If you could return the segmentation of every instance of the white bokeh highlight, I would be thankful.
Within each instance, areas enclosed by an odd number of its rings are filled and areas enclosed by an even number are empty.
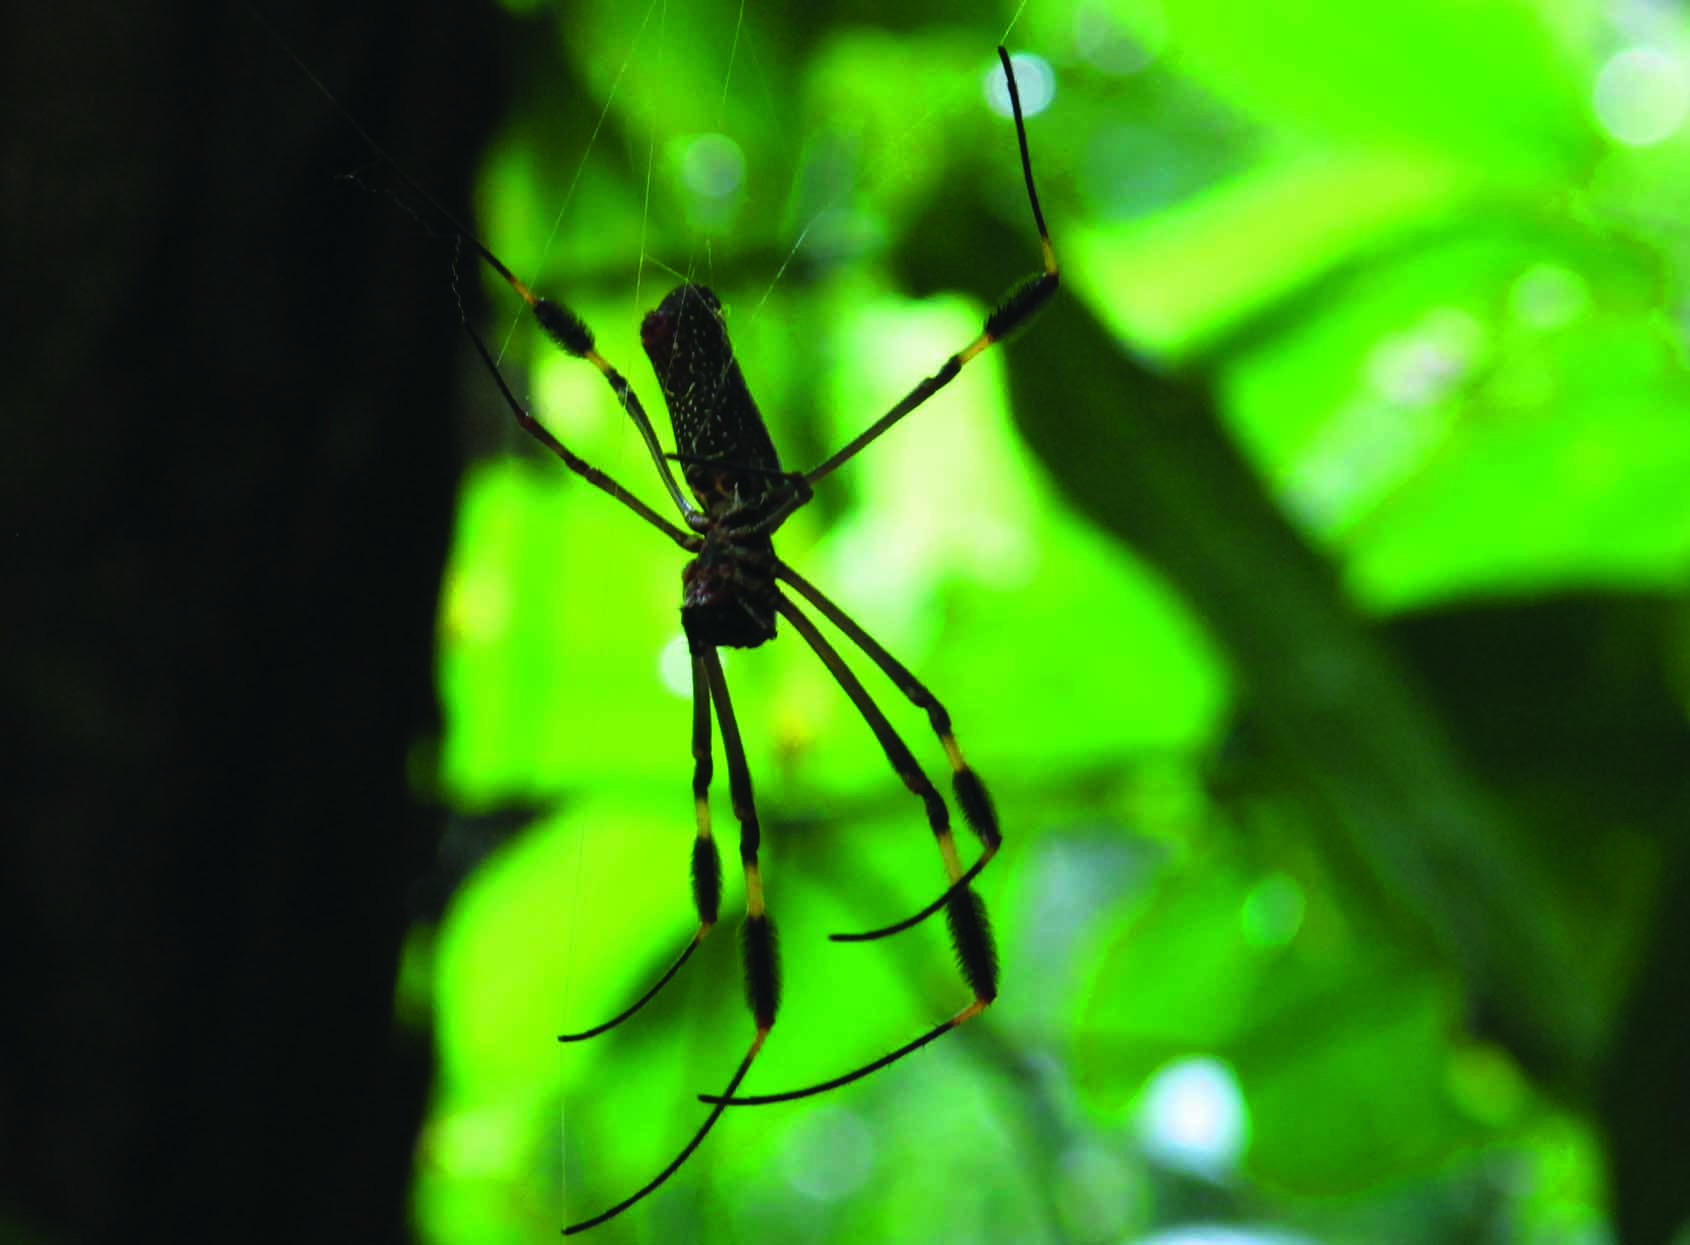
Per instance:
[[[1055,74],[1049,63],[1042,58],[1031,54],[1019,53],[1010,55],[1024,117],[1033,117],[1049,107],[1055,92]],[[1000,63],[994,63],[983,79],[983,91],[988,104],[997,114],[1008,117],[1012,115],[1007,83]]]
[[[1248,1115],[1242,1091],[1229,1065],[1208,1055],[1177,1060],[1161,1069],[1148,1084],[1139,1117],[1140,1136],[1146,1152],[1167,1166],[1209,1178],[1221,1178],[1235,1169],[1248,1141]]]
[[[1681,58],[1655,46],[1636,46],[1617,53],[1603,64],[1595,82],[1593,105],[1599,124],[1610,137],[1627,146],[1642,147],[1658,143],[1677,133],[1690,111],[1690,76]]]

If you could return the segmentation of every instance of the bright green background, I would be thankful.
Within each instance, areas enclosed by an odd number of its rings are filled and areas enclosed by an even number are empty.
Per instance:
[[[997,800],[1008,843],[982,882],[1004,956],[1003,998],[984,1020],[871,1080],[806,1104],[732,1113],[666,1189],[596,1235],[599,1241],[1134,1241],[1218,1221],[1261,1241],[1603,1241],[1606,1177],[1583,1093],[1634,958],[1662,845],[1625,816],[1580,827],[1577,862],[1539,882],[1548,793],[1498,788],[1447,701],[1424,709],[1414,675],[1368,646],[1393,619],[1584,592],[1677,596],[1690,550],[1690,416],[1681,327],[1690,138],[1624,143],[1595,110],[1601,81],[1648,123],[1686,89],[1681,26],[1590,4],[1409,0],[1378,7],[1101,0],[1029,5],[1006,41],[1048,64],[1055,92],[1028,128],[1069,304],[964,377],[835,478],[780,532],[780,550],[936,689]],[[443,789],[466,815],[539,810],[470,877],[439,929],[417,933],[405,1005],[439,1026],[439,1085],[417,1164],[418,1221],[433,1242],[534,1241],[631,1193],[685,1142],[750,1038],[731,927],[741,903],[665,997],[615,1035],[563,1049],[551,1037],[619,1010],[681,948],[693,925],[686,874],[693,829],[676,549],[510,432],[490,383],[465,398],[487,454],[469,477],[442,611]],[[915,2],[829,12],[703,2],[525,11],[511,39],[511,123],[486,163],[480,229],[515,271],[581,312],[669,434],[637,337],[638,318],[684,273],[719,290],[745,371],[789,467],[816,463],[974,334],[992,298],[1039,264],[1008,125],[983,92],[1011,9]],[[782,928],[786,989],[780,1021],[747,1086],[767,1092],[835,1074],[901,1042],[967,1001],[938,923],[873,946],[830,945],[824,935],[901,916],[943,884],[921,816],[845,699],[795,635],[726,659],[763,814],[769,900]],[[1132,434],[1156,392],[1212,407],[1267,492],[1260,521],[1238,524],[1228,481],[1203,477],[1141,504],[1257,588],[1219,607],[1165,546],[1146,561],[1098,495],[1140,504]],[[493,291],[510,382],[575,450],[665,509],[641,445],[594,370],[538,344],[504,290]],[[1242,1105],[1240,1142],[1195,1168],[1159,1155],[1150,1088],[1170,1067],[1219,1071]],[[744,185],[721,200],[685,189],[703,134],[724,134],[744,157]],[[929,729],[866,662],[854,662],[936,780],[945,764]],[[1316,586],[1259,534],[1283,518],[1331,570]],[[1651,97],[1601,74],[1639,44],[1663,50]],[[1294,636],[1262,661],[1231,636]],[[715,815],[730,863],[734,830],[722,775]],[[1305,726],[1323,697],[1354,715]],[[1480,994],[1515,1023],[1474,1023]],[[1660,650],[1685,669],[1682,624]]]

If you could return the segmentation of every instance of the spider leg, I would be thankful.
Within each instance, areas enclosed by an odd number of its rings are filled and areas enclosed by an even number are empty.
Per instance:
[[[776,561],[773,575],[789,584],[880,667],[911,703],[927,712],[930,723],[945,750],[952,768],[953,788],[965,820],[985,848],[979,860],[962,874],[954,873],[946,891],[919,912],[894,924],[862,933],[830,935],[834,941],[868,941],[905,931],[943,909],[955,893],[973,881],[997,852],[1003,840],[991,799],[980,776],[968,765],[955,738],[949,714],[933,693],[840,607],[787,564]],[[947,828],[940,842],[948,862],[955,854]]]
[[[998,968],[994,943],[983,900],[967,885],[968,877],[957,872],[954,847],[946,856],[954,881],[942,902],[961,973],[975,997],[966,1007],[908,1043],[842,1075],[799,1089],[763,1095],[735,1096],[746,1065],[742,1067],[727,1090],[718,1095],[698,1095],[717,1112],[728,1106],[766,1105],[812,1096],[849,1084],[904,1058],[981,1014],[996,999]],[[777,595],[777,609],[806,638],[866,718],[890,757],[898,748],[912,772],[920,776],[906,748],[853,675],[809,619],[783,597]],[[943,803],[929,783],[927,790],[942,809]],[[910,783],[905,769],[899,772]],[[758,1044],[766,1030],[759,1030]]]
[[[529,306],[543,329],[556,345],[572,356],[585,359],[599,370],[641,436],[668,493],[690,525],[702,517],[697,505],[681,491],[659,443],[653,425],[633,389],[619,371],[597,352],[593,333],[579,315],[565,305],[536,295],[481,243],[467,232],[463,235],[484,260]],[[525,423],[524,427],[534,433],[534,428]]]
[[[1037,196],[1019,94],[1008,52],[1001,45],[997,50],[1005,72],[1030,205],[1041,243],[1044,271],[1020,282],[987,317],[982,332],[961,350],[951,355],[936,373],[917,384],[910,392],[862,433],[805,476],[811,486],[825,478],[952,381],[967,363],[1026,323],[1059,288],[1059,267]]]
[[[775,594],[775,608],[802,635],[858,709],[906,786],[922,799],[951,884],[937,906],[945,910],[953,946],[962,974],[974,995],[974,1002],[920,1039],[836,1080],[787,1095],[768,1096],[768,1102],[809,1095],[854,1080],[903,1057],[978,1014],[997,997],[997,957],[984,902],[968,885],[970,875],[962,870],[950,829],[948,811],[941,796],[923,774],[906,745],[838,653],[809,618],[784,595]]]
[[[659,1188],[691,1155],[707,1136],[727,1105],[736,1101],[733,1096],[760,1050],[767,1032],[759,1030],[723,1093],[710,1099],[714,1104],[704,1123],[671,1162],[640,1190],[622,1201],[593,1217],[565,1227],[562,1234],[569,1235],[590,1229],[622,1213]]]
[[[670,522],[604,472],[578,457],[532,416],[512,392],[482,338],[466,321],[464,327],[509,408],[520,426],[558,456],[568,468],[633,511],[689,552],[696,552],[701,546],[701,539]]]
[[[779,999],[779,969],[775,930],[772,920],[767,914],[758,860],[760,833],[748,764],[718,654],[714,648],[707,649],[697,658],[705,670],[721,733],[728,767],[731,799],[740,830],[740,852],[746,890],[746,919],[741,932],[746,998],[756,1024],[758,1044],[773,1025]]]
[[[720,1095],[699,1094],[698,1101],[718,1107],[768,1105],[796,1100],[824,1093],[851,1083],[886,1067],[919,1050],[980,1014],[989,1004],[990,1000],[977,999],[965,1008],[912,1041],[856,1069],[826,1081],[798,1089],[769,1094],[736,1096],[733,1086]],[[978,905],[979,898],[968,892]]]
[[[851,1083],[904,1058],[981,1014],[996,999],[998,966],[993,938],[983,900],[967,885],[952,847],[947,851],[941,846],[953,883],[942,902],[960,969],[974,997],[967,1006],[907,1044],[840,1076],[799,1089],[764,1095],[737,1096],[734,1086],[720,1095],[699,1094],[699,1099],[719,1110],[727,1106],[765,1105],[811,1096]],[[906,783],[932,807],[935,803],[943,811],[943,801],[921,775],[901,740],[837,653],[805,615],[783,596],[776,595],[776,609],[802,634],[862,713]]]
[[[615,1017],[587,1030],[559,1035],[559,1042],[574,1042],[593,1038],[623,1023],[653,999],[678,973],[720,917],[721,869],[719,854],[712,835],[708,793],[712,772],[710,710],[711,702],[708,677],[700,658],[693,658],[693,704],[692,749],[694,760],[693,790],[697,831],[692,853],[691,874],[693,897],[700,924],[682,953],[649,989]]]
[[[730,793],[740,829],[740,853],[745,876],[746,918],[740,934],[746,994],[755,1025],[754,1038],[722,1094],[711,1097],[712,1111],[678,1154],[641,1189],[598,1215],[564,1228],[565,1235],[592,1228],[624,1212],[663,1185],[702,1143],[738,1090],[773,1026],[779,998],[778,956],[774,924],[767,914],[758,861],[760,834],[748,765],[717,651],[711,647],[694,654],[695,694],[706,683],[717,716],[729,771]],[[705,734],[705,782],[708,778],[708,730]]]
[[[738,473],[764,477],[772,481],[769,496],[779,498],[771,509],[750,522],[730,524],[728,529],[738,538],[770,534],[783,524],[793,511],[807,504],[813,497],[813,491],[805,474],[751,464],[725,463],[718,459],[669,452],[665,458],[683,465],[697,464],[726,466]]]

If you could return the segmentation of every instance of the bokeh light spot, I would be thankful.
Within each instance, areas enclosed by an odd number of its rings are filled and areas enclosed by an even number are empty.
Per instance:
[[[1509,307],[1515,318],[1534,329],[1552,329],[1566,325],[1581,316],[1589,306],[1590,296],[1587,284],[1580,275],[1562,266],[1549,263],[1541,263],[1532,266],[1513,282],[1509,297]]]
[[[803,1116],[791,1129],[783,1154],[783,1168],[788,1185],[816,1201],[833,1202],[848,1197],[861,1188],[872,1172],[876,1151],[874,1139],[857,1113],[840,1107],[821,1107]]]
[[[1140,1126],[1145,1149],[1164,1164],[1211,1178],[1221,1176],[1233,1169],[1248,1140],[1248,1116],[1243,1094],[1230,1067],[1219,1059],[1204,1056],[1179,1060],[1162,1068],[1150,1082],[1141,1111]]]
[[[1263,949],[1283,946],[1293,939],[1301,927],[1306,909],[1306,902],[1302,888],[1294,879],[1284,873],[1274,873],[1256,884],[1245,897],[1240,914],[1243,936],[1250,945]]]
[[[1629,146],[1648,146],[1674,135],[1690,111],[1690,76],[1679,58],[1657,47],[1642,46],[1630,48],[1611,57],[1599,71],[1594,92],[1594,107],[1599,124],[1614,139]]]
[[[1453,1100],[1470,1116],[1487,1125],[1501,1127],[1517,1117],[1530,1101],[1530,1090],[1515,1063],[1500,1049],[1486,1045],[1473,1045],[1451,1052],[1445,1076]]]
[[[734,193],[743,186],[746,166],[742,148],[730,138],[720,133],[706,133],[694,137],[682,153],[681,168],[683,181],[691,192],[708,198],[721,199]]]
[[[666,689],[679,697],[690,698],[692,691],[692,665],[690,649],[684,633],[677,633],[663,648],[659,657],[658,668],[659,678]]]
[[[1122,76],[1137,72],[1154,61],[1166,41],[1165,19],[1159,0],[1140,0],[1124,20],[1116,5],[1089,0],[1076,7],[1073,19],[1073,39],[1075,51],[1090,65],[1105,73]]]
[[[1030,54],[1013,54],[1011,58],[1024,117],[1031,117],[1045,110],[1053,100],[1055,85],[1054,71],[1046,60]],[[995,62],[984,77],[983,86],[986,102],[995,112],[1006,117],[1012,115],[1006,80],[1000,64]]]
[[[1438,401],[1471,372],[1485,345],[1485,330],[1473,316],[1457,308],[1441,308],[1429,314],[1413,330],[1388,337],[1377,346],[1366,361],[1370,387],[1387,401],[1404,406],[1415,406]]]
[[[1063,1151],[1057,1166],[1054,1197],[1059,1213],[1072,1238],[1079,1240],[1114,1240],[1135,1222],[1141,1222],[1149,1204],[1149,1188],[1139,1168],[1128,1157],[1094,1144],[1080,1144]]]

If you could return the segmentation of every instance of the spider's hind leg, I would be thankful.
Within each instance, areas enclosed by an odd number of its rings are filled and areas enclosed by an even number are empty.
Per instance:
[[[962,871],[942,801],[938,801],[942,821],[932,820],[934,801],[939,799],[866,693],[848,673],[840,677],[837,654],[816,650],[875,730],[893,764],[905,781],[927,804],[933,829],[950,881],[946,891],[919,912],[893,924],[862,933],[831,935],[834,941],[867,941],[899,933],[944,910],[976,878],[997,852],[1003,839],[993,804],[982,778],[969,766],[954,736],[949,713],[929,689],[834,602],[784,562],[775,563],[774,577],[787,582],[887,674],[911,703],[925,711],[951,765],[954,791],[966,822],[980,840],[984,850],[976,863]],[[815,648],[820,638],[810,639],[814,626],[800,616],[793,622]]]
[[[764,1095],[737,1096],[735,1087],[719,1095],[699,1095],[717,1111],[727,1106],[759,1105],[787,1101],[822,1093],[856,1081],[913,1053],[982,1013],[997,997],[998,964],[993,937],[983,901],[968,884],[950,840],[948,818],[943,799],[922,774],[905,745],[845,663],[812,622],[794,604],[777,594],[776,608],[807,641],[863,715],[903,780],[925,803],[953,884],[938,905],[943,908],[961,971],[974,997],[964,1008],[907,1044],[838,1077],[796,1090]],[[759,1028],[758,1043],[765,1030]]]
[[[746,916],[741,932],[746,998],[757,1028],[757,1045],[773,1026],[779,999],[779,970],[774,923],[767,913],[759,864],[760,832],[748,765],[717,650],[708,648],[694,663],[703,667],[721,731],[729,772],[730,795],[740,830],[740,855],[745,878]]]
[[[699,754],[698,704],[705,704],[702,771],[695,770],[695,796],[702,806],[709,779],[707,707],[714,705],[728,767],[731,798],[740,829],[740,854],[745,877],[746,918],[740,934],[747,1001],[754,1018],[754,1035],[743,1058],[721,1095],[708,1096],[713,1109],[680,1152],[641,1189],[600,1214],[563,1229],[567,1235],[586,1230],[622,1213],[664,1184],[704,1141],[747,1075],[774,1023],[779,1000],[779,969],[775,927],[766,910],[758,859],[760,832],[748,766],[717,651],[709,647],[693,656],[695,700],[695,755]],[[708,833],[708,809],[700,813],[701,838]]]
[[[559,1042],[575,1042],[598,1036],[630,1018],[655,997],[678,973],[718,920],[721,892],[721,867],[719,853],[712,834],[708,793],[713,771],[711,751],[711,696],[707,675],[699,658],[693,660],[693,702],[692,751],[694,759],[693,791],[697,831],[692,850],[691,884],[699,925],[683,952],[647,991],[616,1016],[590,1029],[559,1035]]]
[[[773,606],[806,641],[863,716],[901,779],[922,801],[952,884],[937,907],[943,907],[957,961],[974,1001],[915,1040],[857,1069],[804,1089],[735,1099],[732,1089],[721,1095],[700,1095],[700,1099],[718,1107],[791,1100],[838,1088],[901,1059],[984,1012],[997,997],[997,954],[984,901],[970,888],[950,832],[950,817],[943,798],[932,786],[903,741],[839,654],[798,606],[776,592]],[[747,930],[753,925],[750,916],[754,873],[747,873]],[[751,988],[756,987],[751,953],[747,945],[747,976]],[[723,741],[728,739],[728,718],[723,718]],[[711,672],[711,689],[717,688],[718,672]],[[733,765],[733,743],[728,746],[728,764]],[[759,1021],[759,1042],[766,1030]],[[747,858],[747,868],[754,868],[754,858]]]

